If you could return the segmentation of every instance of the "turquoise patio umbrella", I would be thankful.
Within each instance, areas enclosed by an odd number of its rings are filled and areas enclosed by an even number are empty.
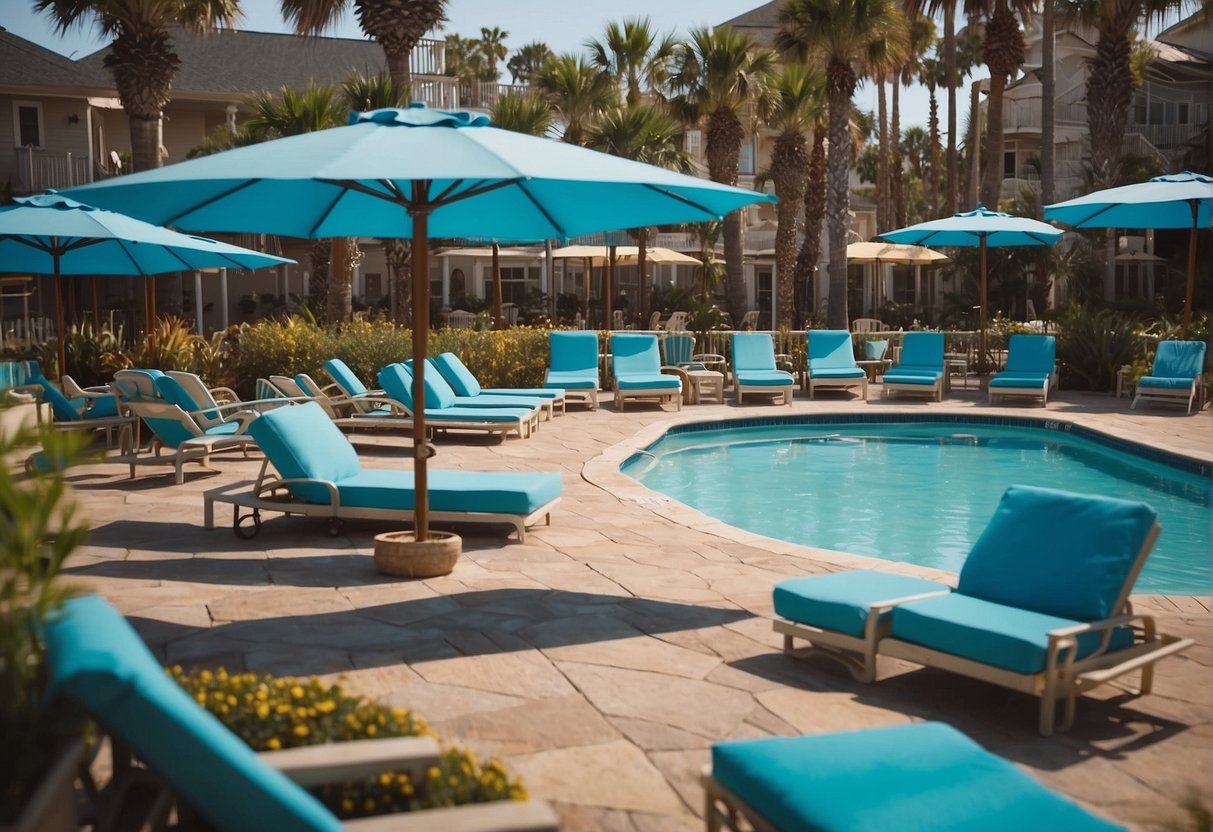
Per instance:
[[[1183,329],[1185,338],[1190,325],[1196,268],[1197,234],[1199,229],[1213,227],[1213,177],[1186,171],[1181,173],[1155,177],[1145,182],[1107,189],[1044,207],[1045,218],[1077,228],[1189,228],[1189,246]]]
[[[486,116],[414,106],[406,109],[387,109],[351,114],[350,125],[262,143],[86,186],[70,192],[104,206],[177,227],[213,231],[252,231],[307,238],[355,236],[413,238],[415,450],[415,537],[422,542],[428,537],[426,460],[433,452],[425,440],[424,379],[429,310],[428,239],[434,238],[548,239],[639,226],[712,220],[755,202],[774,201],[774,197],[723,185],[566,144],[491,127]]]
[[[979,336],[980,342],[979,369],[984,370],[987,347],[986,329],[988,272],[987,249],[991,247],[1053,246],[1062,235],[1063,231],[1040,221],[990,210],[979,204],[975,210],[955,214],[951,217],[928,221],[878,235],[879,239],[894,243],[936,247],[980,247],[980,303]]]
[[[183,234],[121,214],[87,205],[53,192],[14,199],[13,204],[0,207],[0,272],[54,275],[59,374],[65,373],[65,329],[60,279],[62,275],[122,275],[145,276],[177,271],[219,267],[253,269],[294,261],[196,236]]]

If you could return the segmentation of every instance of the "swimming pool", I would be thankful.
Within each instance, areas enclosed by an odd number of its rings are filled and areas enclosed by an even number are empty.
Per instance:
[[[647,486],[734,526],[790,542],[957,571],[1009,484],[1029,484],[1145,501],[1156,507],[1163,530],[1135,586],[1138,593],[1205,594],[1213,587],[1210,565],[1210,479],[1208,467],[1063,424],[990,418],[843,421],[800,417],[791,419],[679,426],[623,464],[622,471]]]

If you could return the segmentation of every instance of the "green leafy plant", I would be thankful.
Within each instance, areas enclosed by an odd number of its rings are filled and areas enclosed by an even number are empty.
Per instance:
[[[1058,318],[1059,332],[1057,346],[1057,357],[1061,363],[1061,383],[1065,388],[1109,392],[1114,389],[1116,374],[1122,366],[1131,362],[1140,349],[1139,322],[1138,317],[1106,309],[1090,309],[1073,304]]]
[[[15,818],[64,743],[80,733],[80,723],[44,701],[46,670],[41,635],[44,622],[71,593],[70,587],[56,579],[65,560],[84,539],[88,527],[78,518],[63,470],[82,456],[83,438],[78,432],[55,431],[52,427],[7,426],[0,434],[0,514],[0,730],[5,752],[0,758],[0,822]],[[31,472],[23,475],[14,463],[41,446],[42,450],[31,458]],[[15,411],[0,412],[0,421],[13,416]]]
[[[385,707],[365,698],[347,694],[341,686],[312,679],[277,678],[251,673],[229,674],[224,670],[172,668],[167,672],[200,704],[257,751],[367,739],[433,735],[424,720],[406,709]],[[468,751],[450,747],[443,751],[439,764],[426,771],[424,783],[412,783],[406,773],[387,771],[366,780],[325,786],[313,791],[338,817],[354,817],[470,803],[526,799],[526,789],[495,760],[480,764]]]

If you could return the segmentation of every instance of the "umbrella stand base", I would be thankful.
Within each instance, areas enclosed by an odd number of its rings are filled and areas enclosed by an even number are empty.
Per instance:
[[[449,574],[454,568],[461,552],[462,539],[454,533],[430,531],[426,541],[416,541],[414,531],[380,533],[374,537],[374,564],[379,574],[409,578],[428,578]]]

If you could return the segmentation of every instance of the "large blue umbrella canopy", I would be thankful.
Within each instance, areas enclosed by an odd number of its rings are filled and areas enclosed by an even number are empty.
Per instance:
[[[71,192],[91,201],[177,227],[213,231],[253,231],[309,238],[356,236],[413,238],[415,495],[415,530],[419,542],[427,538],[426,460],[433,452],[425,440],[423,376],[428,335],[429,288],[427,252],[429,236],[458,238],[543,239],[648,225],[712,220],[752,203],[775,200],[770,196],[714,183],[563,143],[493,128],[486,117],[463,112],[448,112],[415,105],[407,109],[385,109],[352,115],[349,126],[289,137],[85,186]]]
[[[144,276],[184,270],[219,267],[253,269],[292,261],[205,238],[180,233],[113,211],[98,209],[53,192],[15,199],[12,204],[0,208],[0,271],[54,275],[60,374],[64,371],[64,325],[60,275],[127,275]]]
[[[1053,246],[1061,236],[1063,231],[1036,220],[987,209],[981,204],[975,210],[955,214],[951,217],[928,221],[878,235],[880,239],[895,243],[935,247],[979,247],[981,251],[980,266],[980,346],[979,365],[984,366],[986,351],[987,281],[987,247]]]
[[[1186,171],[1181,173],[1155,177],[1145,182],[1106,189],[1045,207],[1044,217],[1077,228],[1190,228],[1187,285],[1185,299],[1184,332],[1189,328],[1196,268],[1197,230],[1213,227],[1213,177]]]

